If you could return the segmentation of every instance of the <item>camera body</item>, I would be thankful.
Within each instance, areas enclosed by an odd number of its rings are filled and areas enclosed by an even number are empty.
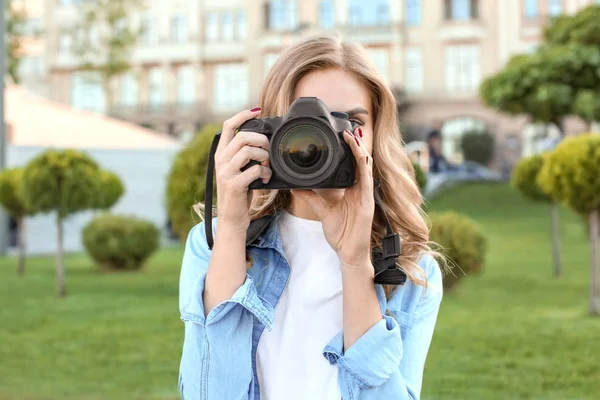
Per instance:
[[[344,140],[343,135],[344,130],[352,131],[352,125],[344,113],[330,113],[323,101],[315,97],[302,97],[294,101],[285,115],[261,119],[247,120],[238,131],[251,131],[265,135],[269,140],[269,150],[272,178],[265,185],[260,178],[250,184],[249,189],[283,189],[346,188],[354,185],[355,175],[355,160],[351,149]],[[253,160],[241,169],[245,170],[259,163]]]

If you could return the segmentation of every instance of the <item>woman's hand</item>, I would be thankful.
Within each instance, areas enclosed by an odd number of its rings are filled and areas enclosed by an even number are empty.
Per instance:
[[[250,223],[249,208],[253,193],[248,191],[248,185],[260,177],[266,184],[272,175],[269,165],[269,141],[265,135],[253,132],[243,131],[236,135],[236,131],[243,123],[252,118],[256,118],[260,113],[260,108],[245,110],[224,122],[220,140],[215,153],[215,163],[219,225],[227,224],[235,232],[245,233]],[[255,165],[242,172],[241,169],[252,160],[258,161],[261,165]]]
[[[371,234],[375,205],[373,187],[373,161],[361,138],[345,130],[344,135],[345,141],[351,148],[356,161],[357,182],[345,190],[345,195],[335,200],[326,200],[313,190],[294,190],[293,193],[310,204],[322,223],[325,236],[328,242],[338,255],[343,266],[361,268],[366,265],[371,265]]]

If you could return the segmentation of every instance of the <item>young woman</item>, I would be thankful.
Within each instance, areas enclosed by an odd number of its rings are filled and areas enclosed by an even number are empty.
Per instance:
[[[258,108],[241,112],[225,122],[215,157],[218,217],[213,224],[214,246],[209,251],[203,222],[192,229],[187,240],[180,281],[180,309],[186,332],[178,382],[184,400],[284,400],[419,399],[423,371],[442,296],[442,275],[428,245],[428,228],[420,207],[422,198],[415,182],[412,165],[402,150],[394,98],[361,46],[328,38],[315,38],[293,45],[279,58],[266,79]],[[331,111],[346,112],[354,128],[343,135],[356,160],[356,183],[348,189],[248,191],[248,185],[260,177],[265,183],[271,178],[267,137],[261,134],[235,130],[250,118],[284,115],[292,102],[299,97],[318,97]],[[404,242],[398,264],[410,278],[403,286],[391,287],[375,284],[371,250],[385,233],[385,221],[375,210],[373,180],[380,182],[380,192],[389,220]],[[275,215],[266,230],[247,248],[246,235],[251,221],[266,215]],[[261,163],[242,172],[240,169],[251,160]]]

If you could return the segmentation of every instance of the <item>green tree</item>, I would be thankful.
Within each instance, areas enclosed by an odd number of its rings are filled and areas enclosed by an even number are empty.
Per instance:
[[[17,245],[19,252],[17,271],[17,275],[23,275],[25,271],[25,260],[26,252],[24,235],[25,223],[25,217],[31,213],[27,205],[21,187],[23,172],[22,168],[5,169],[0,174],[0,204],[17,223]]]
[[[39,213],[56,212],[57,240],[57,293],[59,297],[66,296],[64,259],[63,250],[64,235],[63,222],[69,216],[78,212],[93,208],[100,189],[99,178],[99,168],[95,161],[84,153],[73,150],[56,150],[52,149],[44,152],[30,161],[24,169],[22,181],[24,197],[32,212]]]
[[[544,31],[544,37],[546,45],[562,47],[567,46],[580,47],[579,56],[583,53],[587,53],[589,59],[582,59],[581,70],[577,74],[565,77],[573,79],[574,99],[571,112],[589,123],[600,120],[600,101],[599,86],[600,76],[596,73],[599,64],[598,55],[600,48],[600,5],[591,5],[572,15],[564,15],[553,20]]]
[[[570,16],[566,14],[552,20],[547,26],[544,31],[544,42],[551,44],[558,44],[562,45],[575,43],[576,44],[595,47],[600,47],[600,5],[591,5]]]
[[[143,32],[141,28],[133,28],[129,17],[133,12],[138,13],[144,4],[144,0],[99,0],[91,2],[81,2],[79,7],[81,18],[79,23],[72,32],[74,40],[73,52],[80,62],[79,70],[91,72],[87,79],[98,79],[104,89],[107,110],[109,110],[114,106],[115,94],[112,86],[113,80],[131,69],[131,55]]]
[[[173,229],[181,240],[185,240],[189,231],[198,221],[194,214],[193,205],[203,201],[205,196],[205,186],[210,147],[216,132],[221,129],[221,125],[213,124],[207,126],[199,133],[193,139],[176,157],[168,178],[166,200],[167,213]]]
[[[557,202],[551,197],[542,191],[537,181],[538,176],[544,164],[544,157],[541,155],[535,155],[530,157],[524,158],[516,165],[512,173],[511,181],[511,185],[519,191],[522,196],[530,201],[550,204],[551,229],[554,276],[561,276],[560,242],[559,223],[559,208]]]
[[[588,218],[590,227],[591,257],[590,303],[590,314],[595,315],[600,315],[600,305],[598,299],[598,255],[600,236],[600,135],[586,134],[567,138],[553,151],[547,155],[537,180],[542,190],[565,205]]]
[[[98,178],[100,187],[99,192],[95,200],[94,209],[107,210],[111,209],[115,205],[125,192],[125,188],[123,183],[119,176],[111,171],[101,170]]]
[[[27,15],[24,10],[18,8],[14,5],[12,0],[4,0],[5,24],[5,31],[6,55],[7,59],[6,64],[7,72],[13,81],[18,84],[20,81],[18,70],[22,56],[22,42],[23,30]]]
[[[593,90],[600,87],[600,74],[596,74],[600,67],[600,48],[585,47],[575,44],[544,46],[532,55],[519,55],[512,58],[503,70],[484,81],[480,88],[480,95],[486,105],[510,115],[526,115],[534,122],[553,123],[562,130],[562,121],[565,116],[583,114],[574,106],[581,90]]]

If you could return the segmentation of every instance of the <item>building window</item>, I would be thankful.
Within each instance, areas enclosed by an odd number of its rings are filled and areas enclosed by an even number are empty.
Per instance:
[[[447,20],[464,21],[478,18],[479,16],[478,0],[445,0],[445,16]]]
[[[221,24],[222,34],[222,39],[226,41],[233,41],[234,37],[234,25],[232,12],[227,11],[222,14]]]
[[[248,85],[248,67],[244,64],[222,64],[215,67],[214,78],[214,108],[218,111],[230,111],[240,109],[247,105],[249,92]]]
[[[247,37],[247,17],[246,12],[242,10],[237,13],[237,34],[239,39],[245,40]]]
[[[418,93],[423,91],[424,79],[424,74],[423,51],[419,48],[408,48],[406,51],[405,74],[405,88],[408,93]]]
[[[264,75],[266,78],[266,76],[269,72],[278,59],[279,55],[275,53],[269,53],[264,56],[264,61],[263,63],[264,67],[263,72],[264,70]]]
[[[562,0],[549,0],[549,15],[553,16],[557,16],[562,14]]]
[[[70,52],[73,44],[73,38],[71,34],[66,32],[61,32],[59,35],[59,51],[65,53]]]
[[[421,24],[421,0],[406,0],[406,24],[410,26],[417,26]]]
[[[471,92],[476,90],[480,82],[480,60],[479,47],[476,45],[460,45],[447,47],[445,51],[445,73],[446,89],[450,92]]]
[[[98,73],[88,72],[77,72],[72,75],[72,81],[71,104],[74,108],[99,113],[104,113],[106,105],[105,94],[104,89],[100,75]]]
[[[179,14],[172,17],[171,22],[171,41],[175,43],[182,43],[186,41],[187,37],[187,23],[186,18],[184,14]]]
[[[384,24],[384,25],[389,24],[389,0],[374,0],[366,3],[364,0],[348,0],[349,12],[349,25],[355,25],[374,26]]]
[[[287,31],[294,30],[297,25],[297,5],[295,0],[271,0],[268,4],[268,25],[269,30],[278,31]]]
[[[206,17],[206,25],[205,29],[206,41],[213,42],[219,40],[219,25],[218,14],[215,12],[209,12]]]
[[[159,67],[154,67],[149,70],[148,78],[149,100],[150,105],[153,109],[160,107],[163,103],[163,91],[162,84],[164,80],[163,77],[163,70]]]
[[[335,12],[334,5],[332,0],[321,0],[319,4],[319,26],[324,29],[330,29],[334,28],[335,24]]]
[[[193,104],[195,101],[196,90],[195,79],[195,75],[192,66],[183,66],[178,69],[177,74],[177,103],[181,105],[186,105]]]
[[[152,17],[148,16],[144,18],[142,25],[143,38],[143,43],[147,45],[154,44],[158,42],[158,33],[157,29],[156,20]]]
[[[525,0],[525,17],[529,19],[534,19],[538,18],[539,8],[538,10],[539,4],[539,0]]]
[[[371,59],[374,63],[379,73],[380,73],[386,82],[389,78],[389,53],[387,49],[368,49],[368,53]]]
[[[137,105],[138,95],[138,85],[136,77],[133,73],[130,72],[125,74],[121,77],[120,88],[120,101],[122,105],[131,107]]]

